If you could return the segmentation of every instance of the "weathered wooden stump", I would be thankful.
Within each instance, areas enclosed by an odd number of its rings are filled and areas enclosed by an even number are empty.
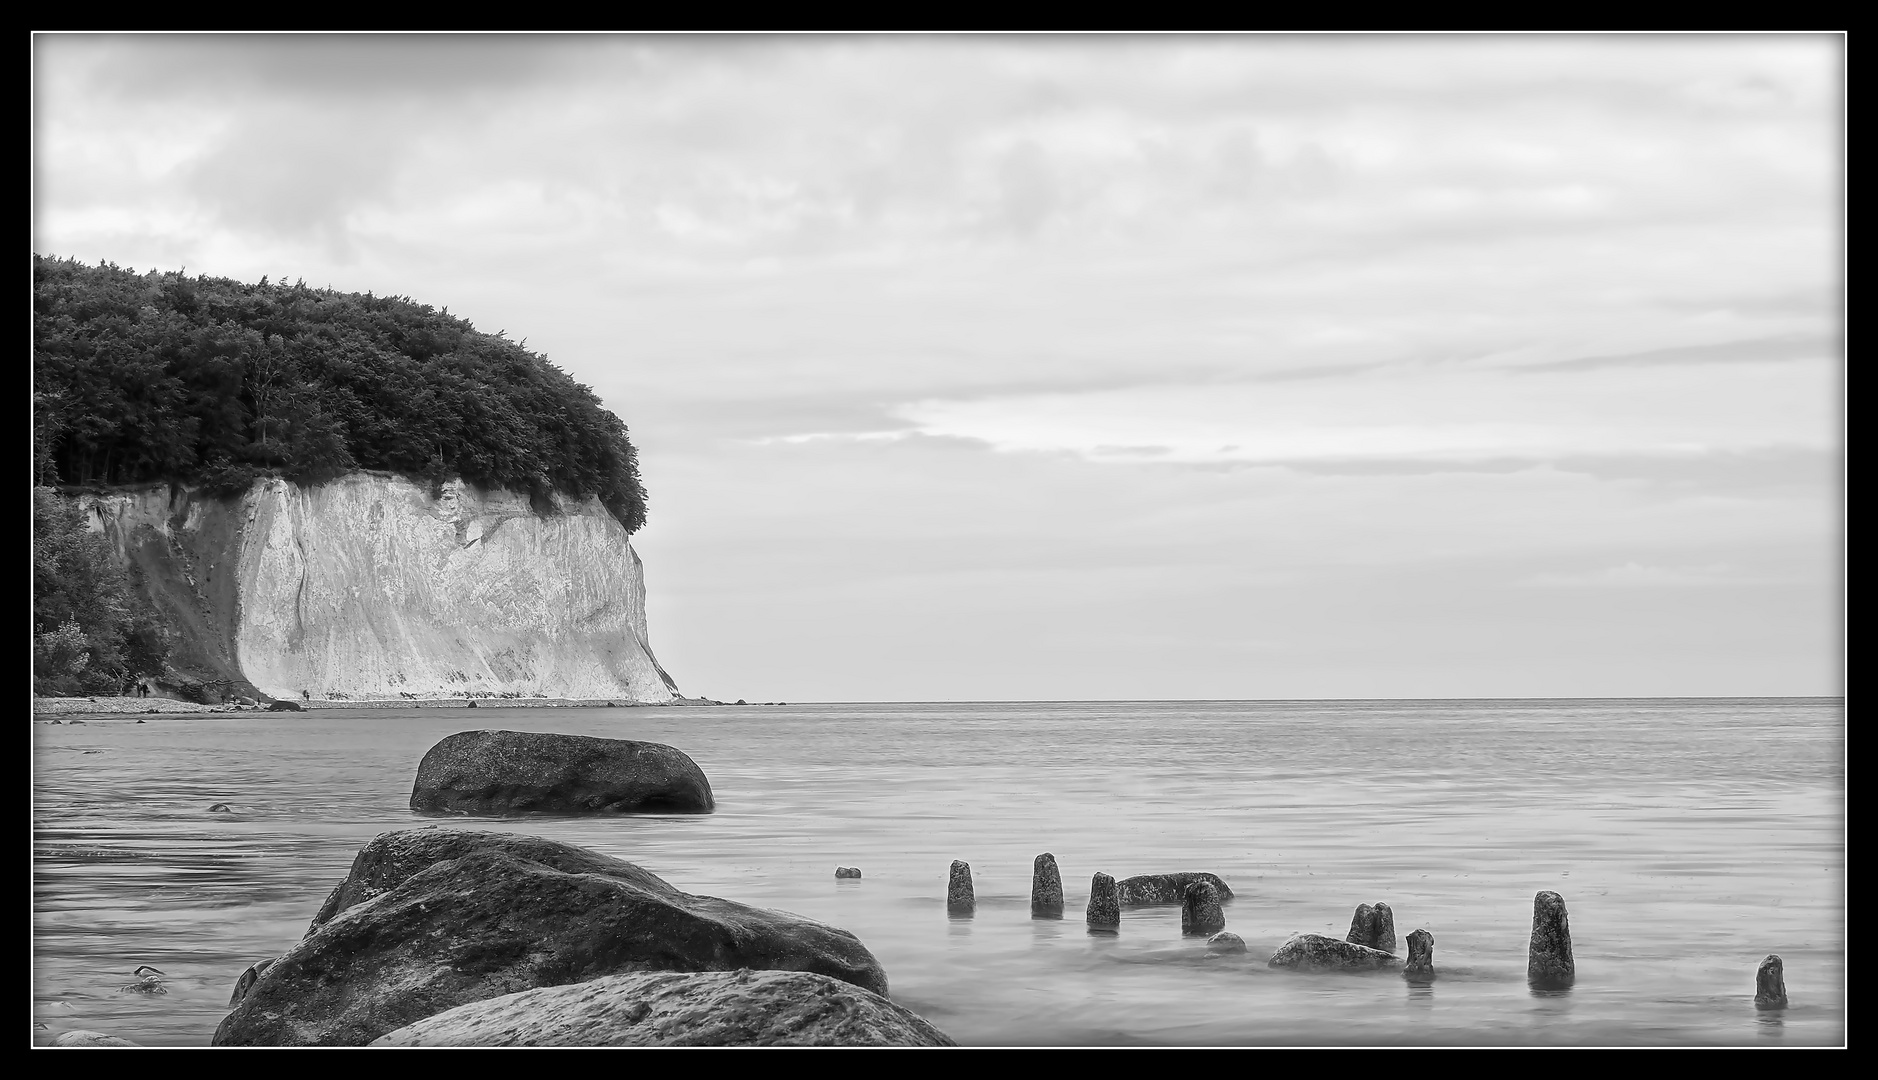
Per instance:
[[[1063,890],[1059,870],[1052,853],[1045,853],[1037,856],[1034,862],[1031,907],[1033,917],[1059,918],[1063,915],[1064,903]]]
[[[975,899],[969,863],[954,860],[951,865],[947,896],[947,906],[949,914],[956,916],[969,916],[975,912]]]
[[[1226,925],[1217,889],[1208,881],[1195,881],[1186,886],[1182,899],[1182,932],[1184,936],[1210,935],[1224,929]]]
[[[1356,909],[1346,941],[1391,953],[1397,951],[1392,909],[1384,902],[1375,905],[1361,904]]]
[[[1784,978],[1783,960],[1777,955],[1770,954],[1761,963],[1757,971],[1755,1004],[1757,1009],[1764,1010],[1786,1009],[1789,1004]]]
[[[1101,930],[1115,930],[1119,928],[1120,900],[1117,884],[1111,876],[1098,872],[1092,876],[1091,895],[1087,909],[1086,920],[1089,927]]]
[[[1403,971],[1404,977],[1413,981],[1429,981],[1435,979],[1435,972],[1432,961],[1433,935],[1421,928],[1410,933],[1407,938],[1408,958]]]
[[[1561,895],[1550,891],[1541,891],[1535,895],[1529,950],[1528,980],[1530,985],[1542,989],[1561,989],[1571,986],[1576,978],[1566,907]]]

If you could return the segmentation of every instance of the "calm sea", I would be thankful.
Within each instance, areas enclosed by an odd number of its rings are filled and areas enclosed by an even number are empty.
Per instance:
[[[378,833],[428,824],[407,809],[416,762],[444,735],[473,728],[552,731],[670,743],[690,754],[710,777],[719,806],[712,816],[452,821],[463,827],[539,834],[631,860],[685,890],[798,913],[856,933],[886,968],[894,997],[967,1045],[1841,1045],[1845,1040],[1845,718],[1842,698],[1438,701],[853,704],[774,707],[344,711],[34,727],[34,1042],[78,1027],[152,1045],[207,1045],[243,967],[291,947],[360,847]],[[1206,959],[1201,939],[1182,939],[1177,907],[1126,910],[1118,935],[1090,935],[1082,919],[1091,875],[1214,871],[1235,889],[1226,926],[1249,944],[1245,958]],[[1399,938],[1420,927],[1435,935],[1436,982],[1410,987],[1396,973],[1307,975],[1269,969],[1264,961],[1294,931],[1344,936],[1356,904],[1391,904]],[[1569,993],[1537,995],[1524,982],[1532,897],[1540,889],[1560,892],[1568,905],[1578,977]],[[1054,853],[1069,896],[1063,920],[1033,920],[1027,902],[1034,856]],[[1761,1014],[1752,1005],[1756,964],[1769,952],[1783,956],[1792,1008]],[[971,863],[979,905],[972,919],[947,918],[944,893],[952,859]],[[166,996],[117,993],[143,963],[167,973]],[[836,865],[860,867],[862,880],[835,880]]]

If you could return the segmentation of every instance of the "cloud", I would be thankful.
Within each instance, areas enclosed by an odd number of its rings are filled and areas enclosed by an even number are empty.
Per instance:
[[[1740,576],[1736,568],[1720,563],[1698,566],[1656,566],[1627,562],[1621,565],[1574,573],[1542,573],[1534,575],[1520,582],[1522,586],[1536,588],[1682,588],[1748,584],[1759,583]]]
[[[1841,337],[1813,334],[1792,334],[1779,336],[1663,348],[1622,355],[1584,357],[1560,361],[1519,365],[1515,370],[1530,373],[1589,370],[1602,367],[1670,364],[1765,363],[1799,360],[1836,359],[1844,354],[1844,341]]]

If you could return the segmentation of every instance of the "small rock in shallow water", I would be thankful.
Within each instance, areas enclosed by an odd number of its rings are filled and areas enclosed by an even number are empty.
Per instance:
[[[1426,981],[1434,979],[1435,975],[1432,959],[1433,936],[1425,930],[1419,929],[1410,933],[1407,938],[1408,958],[1404,968],[1404,977],[1416,981]]]
[[[137,968],[133,973],[139,981],[119,987],[119,993],[134,993],[148,995],[167,995],[167,990],[162,984],[163,972],[159,969],[146,965]]]
[[[1210,935],[1225,928],[1225,920],[1220,904],[1217,890],[1211,883],[1202,880],[1193,882],[1187,885],[1183,895],[1182,914],[1182,933],[1186,936]]]
[[[835,876],[837,879],[850,878],[857,879],[862,876],[861,872],[858,868],[846,867],[837,867],[835,871]]]
[[[1314,971],[1359,970],[1374,969],[1392,965],[1397,960],[1392,954],[1316,934],[1298,934],[1281,945],[1268,962],[1270,967]]]
[[[1031,906],[1033,917],[1061,918],[1064,907],[1063,890],[1058,867],[1052,853],[1045,853],[1037,856],[1034,861]]]
[[[975,911],[975,898],[969,864],[956,860],[951,864],[947,895],[947,905],[949,913],[960,915],[969,915]]]
[[[53,1047],[134,1047],[143,1045],[113,1035],[87,1030],[75,1030],[62,1033],[53,1040]]]
[[[1757,1009],[1766,1010],[1786,1009],[1789,1004],[1784,979],[1783,961],[1778,955],[1770,954],[1761,963],[1757,971],[1755,1004]]]
[[[1355,912],[1346,941],[1392,953],[1397,950],[1392,911],[1387,903],[1379,903],[1373,906],[1366,904],[1359,905]]]
[[[1244,954],[1247,950],[1245,943],[1238,935],[1225,931],[1221,931],[1211,936],[1206,943],[1208,956],[1232,954]]]
[[[1555,892],[1541,891],[1535,895],[1532,928],[1529,944],[1528,981],[1532,986],[1543,989],[1560,989],[1571,986],[1575,979],[1575,969],[1566,908],[1562,897]]]
[[[1117,883],[1110,875],[1098,872],[1092,876],[1091,893],[1085,920],[1090,927],[1105,930],[1118,929],[1120,904]]]
[[[231,808],[228,804],[222,803],[218,803],[211,806],[208,812],[215,813],[225,813],[232,812]]]

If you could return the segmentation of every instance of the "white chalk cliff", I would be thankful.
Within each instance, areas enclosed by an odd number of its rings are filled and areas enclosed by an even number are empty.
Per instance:
[[[665,702],[678,695],[648,647],[642,565],[623,526],[595,501],[560,500],[548,515],[535,514],[525,496],[452,482],[435,498],[427,486],[385,473],[359,473],[309,488],[279,480],[260,481],[239,498],[217,499],[169,485],[89,498],[91,520],[142,573],[146,588],[182,639],[175,661],[283,699],[373,699],[506,696]]]

